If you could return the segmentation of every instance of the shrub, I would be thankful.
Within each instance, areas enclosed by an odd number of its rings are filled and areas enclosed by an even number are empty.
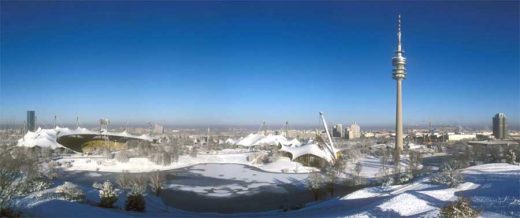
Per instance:
[[[125,210],[130,211],[144,211],[145,209],[145,200],[143,194],[145,191],[146,187],[138,183],[134,183],[130,192],[127,197],[127,199],[125,203]]]
[[[395,182],[393,177],[391,176],[385,176],[383,179],[383,181],[381,185],[383,187],[387,187],[393,185],[394,183]]]
[[[407,170],[406,171],[400,174],[399,173],[398,180],[399,184],[404,184],[409,182],[413,179],[413,175],[411,171]]]
[[[83,202],[85,198],[85,194],[82,189],[78,186],[74,184],[69,182],[65,182],[64,184],[57,187],[55,193],[59,194],[67,200],[71,201],[82,202]]]
[[[127,196],[127,199],[125,205],[125,210],[130,211],[139,211],[141,212],[145,210],[145,200],[142,194],[138,194],[134,195],[135,194],[131,194]]]
[[[99,206],[102,207],[108,208],[112,208],[114,203],[118,200],[118,196],[114,189],[112,183],[108,180],[102,184],[100,188],[101,188],[99,192],[100,197],[100,201]],[[98,186],[95,182],[94,187]]]
[[[468,198],[461,197],[456,201],[449,204],[442,208],[441,209],[440,213],[441,217],[450,218],[471,218],[478,217],[479,213],[481,212],[471,207],[471,202]]]
[[[10,208],[0,208],[0,217],[5,218],[3,217],[12,218],[18,218],[23,216],[21,216],[22,214],[18,211],[16,211]]]

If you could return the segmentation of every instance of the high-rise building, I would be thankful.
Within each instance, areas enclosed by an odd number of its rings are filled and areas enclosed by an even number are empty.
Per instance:
[[[338,137],[340,138],[344,136],[344,134],[343,125],[341,124],[336,124],[333,129],[333,137]]]
[[[30,131],[34,132],[36,129],[36,118],[35,111],[27,111],[26,129],[26,131]]]
[[[152,133],[157,134],[164,134],[164,127],[161,125],[157,124],[153,124]],[[208,136],[209,134],[209,128],[208,130]]]
[[[360,138],[361,134],[360,127],[355,121],[354,123],[350,125],[350,128],[348,128],[348,139],[355,139]]]
[[[396,114],[396,126],[395,149],[395,162],[398,162],[400,159],[400,154],[403,149],[403,135],[402,112],[402,82],[406,76],[406,68],[405,70],[406,58],[403,56],[404,52],[401,46],[401,18],[399,14],[398,19],[397,44],[397,49],[393,58],[392,59],[392,65],[394,66],[393,71],[393,78],[397,83]]]
[[[497,113],[493,118],[493,134],[496,139],[504,139],[508,137],[507,126],[506,121],[506,117],[504,113]]]

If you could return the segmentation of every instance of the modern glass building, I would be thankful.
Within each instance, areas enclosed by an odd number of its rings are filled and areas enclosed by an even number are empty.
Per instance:
[[[506,117],[504,113],[497,113],[493,118],[493,134],[496,139],[504,139],[508,137],[507,126],[506,121]]]
[[[28,131],[32,131],[33,133],[36,129],[36,120],[35,111],[27,111],[26,129]]]

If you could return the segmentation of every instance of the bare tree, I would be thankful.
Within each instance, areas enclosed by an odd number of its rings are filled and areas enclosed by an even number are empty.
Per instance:
[[[514,150],[513,149],[509,149],[508,151],[507,149],[506,159],[507,163],[512,164],[516,164],[516,154]]]
[[[118,162],[125,163],[129,161],[128,152],[126,150],[122,150],[120,151],[115,154],[115,158]]]
[[[360,174],[362,170],[362,166],[361,162],[357,162],[355,168],[356,178],[356,182],[359,183],[360,181],[359,182],[360,178]]]
[[[318,200],[319,198],[319,194],[322,189],[324,185],[324,180],[322,176],[319,172],[311,172],[308,177],[307,182],[307,187],[310,189],[314,196],[315,200]]]
[[[162,189],[162,184],[164,180],[164,176],[159,172],[161,171],[156,171],[151,175],[149,185],[151,189],[155,194],[158,197]]]
[[[116,181],[117,185],[123,189],[130,189],[131,187],[131,175],[128,173],[129,172],[124,170],[118,177]]]

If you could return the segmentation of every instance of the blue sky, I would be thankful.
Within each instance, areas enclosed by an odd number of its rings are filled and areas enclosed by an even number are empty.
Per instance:
[[[62,123],[74,122],[77,114],[83,122],[94,122],[103,116],[117,122],[143,123],[151,121],[167,124],[207,125],[212,124],[253,125],[265,121],[272,123],[317,124],[319,111],[324,111],[329,121],[349,123],[355,121],[363,125],[393,125],[395,113],[395,82],[391,76],[391,58],[396,47],[396,16],[402,14],[404,47],[408,61],[408,75],[403,86],[404,125],[453,124],[489,126],[494,113],[505,112],[512,126],[520,124],[519,2],[504,2],[236,2],[28,2],[1,1],[1,45],[0,122],[22,123],[27,109],[35,109],[40,121],[49,123],[56,114]]]

